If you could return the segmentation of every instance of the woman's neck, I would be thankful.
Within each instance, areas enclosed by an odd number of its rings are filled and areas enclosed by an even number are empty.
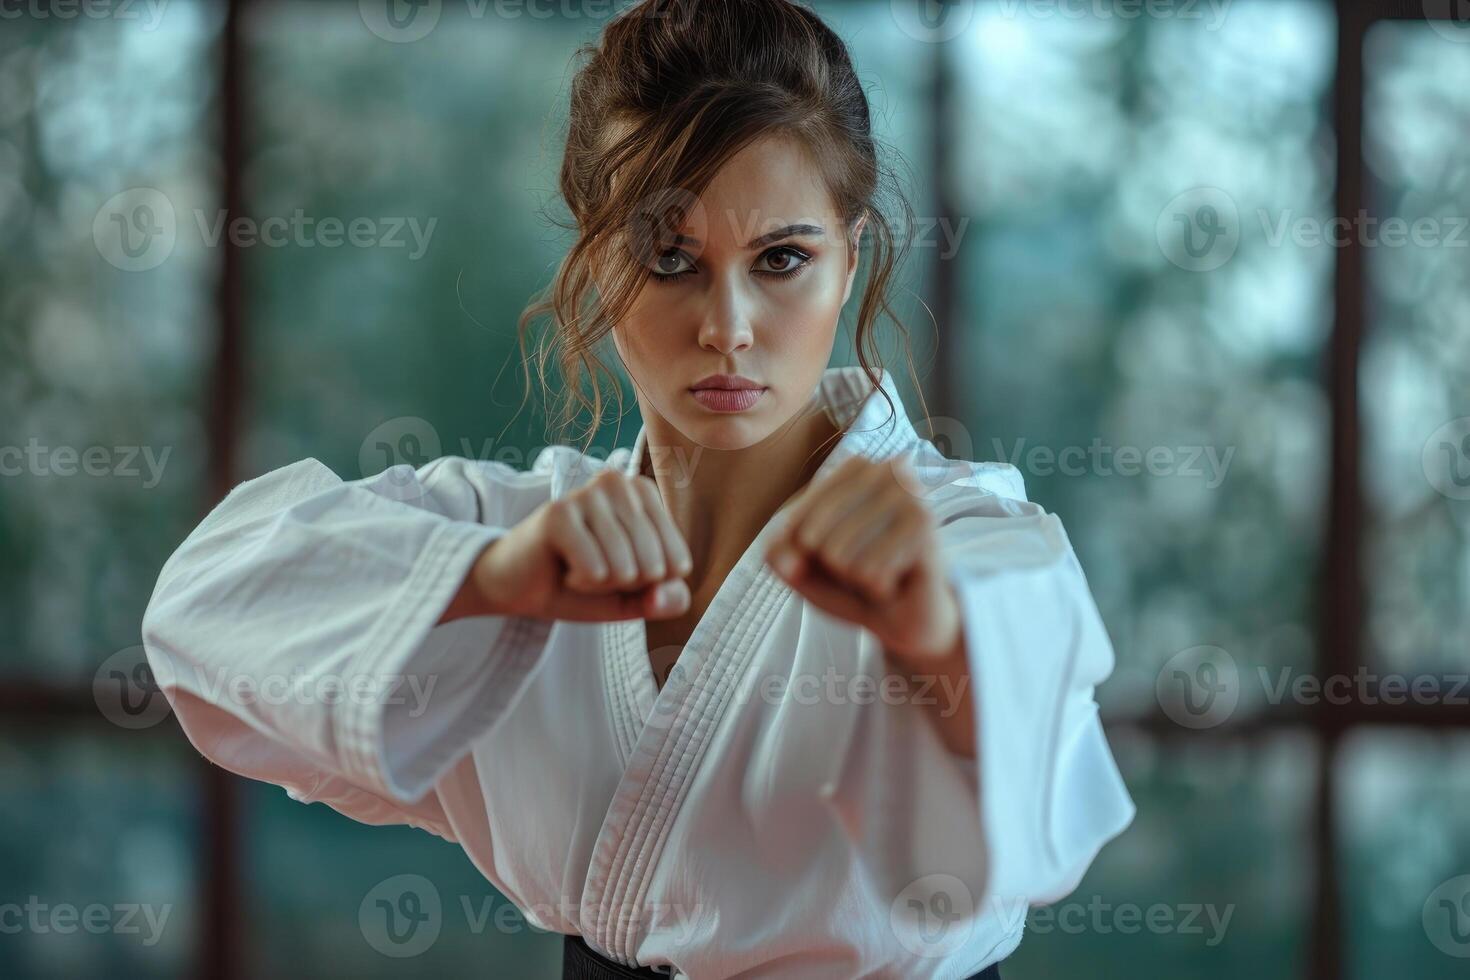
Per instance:
[[[647,426],[648,457],[643,461],[642,473],[655,479],[671,516],[688,545],[694,568],[688,580],[692,596],[713,591],[776,511],[809,481],[841,435],[815,393],[811,402],[792,421],[761,442],[741,450],[721,451],[693,445],[676,432],[669,441],[663,435],[672,428],[662,423]],[[680,465],[651,465],[650,460],[674,460]]]

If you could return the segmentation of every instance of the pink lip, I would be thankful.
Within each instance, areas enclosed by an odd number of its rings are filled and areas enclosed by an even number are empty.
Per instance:
[[[692,396],[703,406],[717,412],[741,412],[753,407],[767,387],[741,375],[712,374],[695,383],[690,389]]]

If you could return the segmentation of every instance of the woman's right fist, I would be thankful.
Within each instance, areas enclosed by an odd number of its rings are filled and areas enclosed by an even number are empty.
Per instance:
[[[662,619],[682,614],[691,600],[684,578],[693,570],[690,554],[652,479],[606,468],[583,487],[544,504],[485,549],[475,563],[460,594],[440,622],[462,615],[504,615],[577,621],[606,621],[637,618]]]

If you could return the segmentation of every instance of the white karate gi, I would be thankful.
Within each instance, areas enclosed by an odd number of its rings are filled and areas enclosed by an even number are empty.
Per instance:
[[[651,674],[642,619],[598,624],[480,616],[434,626],[482,547],[543,504],[611,465],[639,473],[647,431],[603,460],[560,445],[541,451],[530,471],[452,456],[347,482],[310,457],[238,485],[165,563],[142,624],[153,674],[194,746],[219,765],[370,824],[407,823],[461,844],[478,869],[538,927],[578,935],[608,958],[702,980],[727,978],[963,978],[1008,955],[1021,941],[1027,904],[1058,900],[1073,890],[1102,845],[1123,831],[1136,812],[1099,724],[1093,689],[1112,671],[1113,649],[1060,521],[1026,499],[1019,471],[1007,464],[949,461],[915,432],[887,372],[882,378],[897,415],[856,366],[826,370],[818,393],[843,434],[816,478],[854,452],[878,459],[908,453],[939,519],[943,562],[962,602],[977,725],[976,760],[947,752],[925,707],[882,685],[887,663],[875,637],[806,603],[762,559],[776,515],[723,581],[662,691]]]

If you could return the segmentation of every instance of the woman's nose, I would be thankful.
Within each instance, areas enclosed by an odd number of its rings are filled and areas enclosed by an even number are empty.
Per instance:
[[[750,327],[750,321],[741,316],[729,316],[729,313],[707,317],[700,329],[700,347],[723,354],[733,354],[737,351],[747,350],[756,337]]]

